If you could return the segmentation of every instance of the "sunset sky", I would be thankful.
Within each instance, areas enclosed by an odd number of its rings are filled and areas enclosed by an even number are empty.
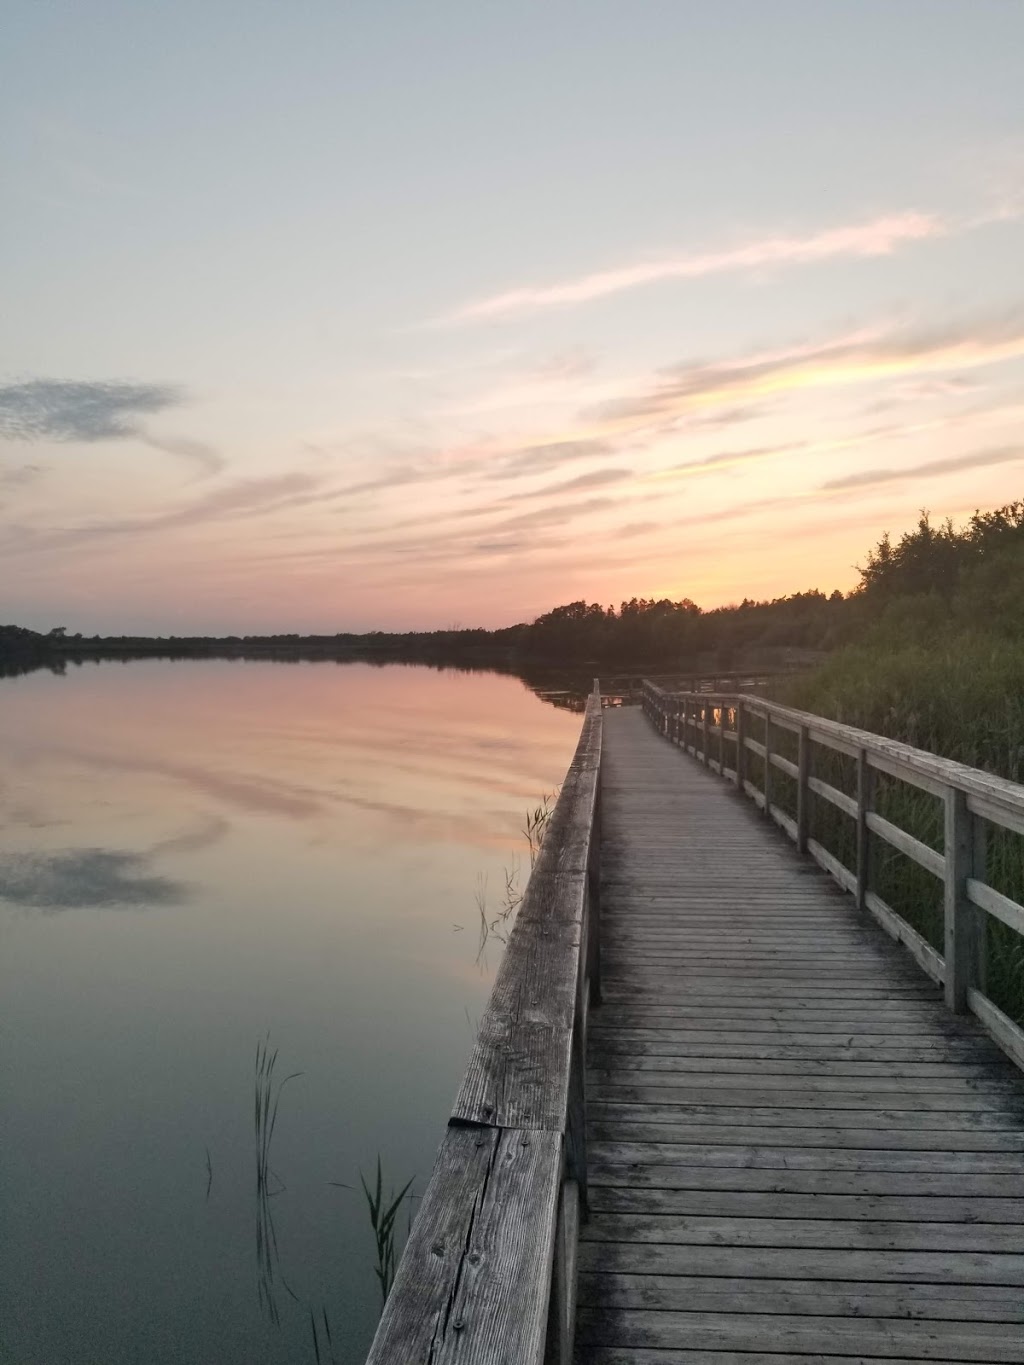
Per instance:
[[[312,631],[513,623],[575,598],[690,597],[704,606],[816,587],[848,589],[877,535],[911,526],[920,507],[955,518],[1024,495],[1024,4],[1000,0],[667,0],[661,3],[312,0],[181,0],[160,6],[132,0],[8,0],[0,46],[0,261],[0,620],[90,633]]]

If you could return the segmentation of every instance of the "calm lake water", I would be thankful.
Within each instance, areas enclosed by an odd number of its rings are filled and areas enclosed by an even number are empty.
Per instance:
[[[370,1226],[358,1178],[382,1158],[386,1183],[425,1185],[501,950],[493,941],[479,958],[478,883],[496,914],[513,855],[529,865],[521,832],[526,809],[561,780],[578,736],[580,718],[544,703],[515,678],[372,666],[208,661],[100,664],[0,681],[0,1111],[0,1356],[6,1365],[248,1365],[316,1360],[309,1313],[315,1314],[325,1363],[324,1309],[337,1362],[362,1361],[379,1312]],[[255,1186],[253,1075],[256,1044],[269,1030],[279,1078],[301,1071],[284,1089],[272,1147],[273,1194],[261,1212]]]

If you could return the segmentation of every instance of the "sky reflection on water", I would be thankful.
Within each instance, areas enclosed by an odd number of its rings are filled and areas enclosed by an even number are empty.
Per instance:
[[[370,1233],[357,1178],[382,1154],[387,1179],[424,1186],[498,956],[477,963],[477,875],[497,899],[504,866],[523,853],[523,812],[562,778],[578,733],[578,717],[544,705],[514,678],[393,667],[205,662],[90,665],[60,678],[43,672],[0,682],[0,988],[3,1010],[5,1140],[0,1217],[4,1245],[0,1358],[22,1365],[140,1362],[290,1362],[315,1359],[308,1312],[327,1310],[337,1360],[360,1361],[376,1316]],[[283,1096],[271,1161],[282,1188],[269,1199],[270,1228],[254,1197],[252,1089],[255,1042],[269,1031],[280,1050],[279,1075],[302,1071]],[[276,1249],[269,1261],[255,1241],[272,1231]]]

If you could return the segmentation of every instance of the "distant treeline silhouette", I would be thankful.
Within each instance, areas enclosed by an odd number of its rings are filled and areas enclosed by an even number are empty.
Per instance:
[[[811,590],[769,600],[746,598],[739,604],[704,610],[690,600],[634,598],[609,607],[581,600],[558,606],[531,622],[495,630],[454,628],[427,632],[306,635],[291,634],[214,637],[69,636],[61,626],[45,634],[14,626],[0,626],[0,673],[39,667],[59,668],[88,658],[203,657],[302,659],[358,659],[491,668],[526,674],[540,667],[628,671],[713,671],[739,667],[769,667],[804,661],[864,639],[873,632],[959,628],[1019,637],[1024,619],[1024,499],[989,512],[976,512],[964,526],[933,525],[927,513],[895,543],[886,533],[868,553],[857,587],[849,594]]]

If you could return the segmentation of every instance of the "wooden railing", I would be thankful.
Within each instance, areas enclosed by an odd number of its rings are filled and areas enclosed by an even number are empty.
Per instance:
[[[660,731],[709,768],[732,782],[783,828],[801,852],[808,853],[896,939],[906,946],[927,974],[944,986],[946,1002],[954,1012],[972,1012],[1007,1054],[1024,1069],[1024,1031],[985,995],[983,915],[991,916],[1019,934],[1024,934],[1024,907],[987,883],[987,840],[991,826],[1024,836],[1024,786],[866,731],[752,696],[667,691],[647,680],[641,705]],[[878,839],[932,873],[943,885],[944,953],[940,953],[870,887],[870,840]],[[872,805],[875,774],[883,774],[924,791],[941,801],[945,810],[942,853],[882,816]],[[856,865],[853,871],[810,835],[810,804],[814,796],[832,805],[854,822]],[[812,745],[853,759],[856,771],[855,797],[812,773]],[[773,797],[773,775],[779,771],[792,780],[796,790],[795,819]],[[777,730],[795,735],[795,760],[782,755],[772,743]],[[749,777],[751,753],[761,759],[762,785],[759,789]],[[733,767],[726,762],[729,749],[735,754]]]
[[[609,698],[633,701],[641,699],[645,683],[651,682],[662,690],[673,693],[695,692],[699,693],[720,694],[727,691],[732,692],[754,693],[783,676],[790,677],[801,670],[794,667],[752,668],[711,673],[701,673],[690,671],[659,675],[625,674],[602,675],[597,681],[607,704]]]
[[[570,1365],[573,1351],[577,1230],[587,1211],[585,1128],[586,1013],[600,991],[599,906],[601,699],[596,686],[588,703],[580,740],[549,823],[488,1002],[465,1075],[368,1358],[368,1365],[396,1365],[501,1362],[505,1365]]]

